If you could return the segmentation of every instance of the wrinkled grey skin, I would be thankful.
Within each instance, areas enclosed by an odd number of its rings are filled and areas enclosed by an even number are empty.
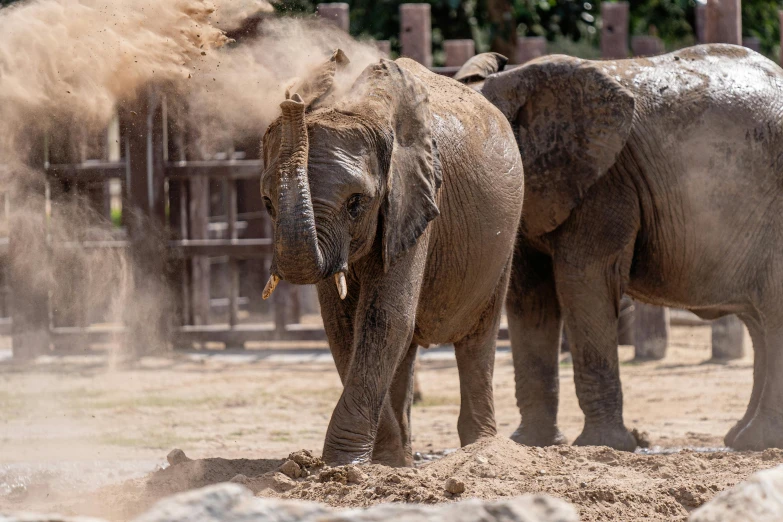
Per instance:
[[[462,445],[496,434],[492,389],[495,342],[523,200],[523,170],[511,127],[501,113],[479,94],[451,79],[438,76],[409,59],[384,60],[366,69],[343,103],[327,103],[335,57],[302,88],[282,104],[283,114],[268,130],[262,143],[266,169],[262,178],[262,194],[273,217],[275,245],[272,273],[295,284],[316,284],[326,333],[344,389],[330,421],[322,456],[330,464],[374,461],[396,466],[411,465],[410,420],[413,369],[418,346],[454,342],[460,379],[461,401],[458,429]],[[333,277],[342,270],[347,274],[347,297],[341,301]]]
[[[783,241],[783,69],[747,48],[708,44],[653,58],[595,62],[560,56],[543,57],[518,68],[486,77],[472,85],[499,107],[515,128],[526,173],[526,195],[507,304],[516,375],[516,393],[522,421],[512,438],[524,444],[545,445],[565,442],[556,424],[558,407],[558,350],[562,324],[566,325],[573,358],[576,390],[586,423],[575,444],[602,445],[633,451],[636,442],[624,426],[617,349],[618,305],[624,292],[645,303],[689,309],[707,320],[737,313],[751,332],[755,355],[753,393],[745,415],[725,437],[727,445],[741,450],[783,446],[783,261],[779,254]]]

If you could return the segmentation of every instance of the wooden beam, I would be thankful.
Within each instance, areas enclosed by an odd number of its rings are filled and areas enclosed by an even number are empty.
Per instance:
[[[170,242],[171,255],[177,258],[212,257],[223,256],[234,257],[242,259],[255,259],[269,257],[273,252],[272,240],[268,238],[255,238],[257,239],[225,240],[214,240],[210,239],[198,240],[180,240]]]
[[[408,57],[420,63],[426,67],[432,67],[431,20],[431,4],[418,3],[400,4],[400,39],[402,56]]]
[[[126,175],[127,167],[125,162],[113,162],[89,161],[81,164],[56,164],[46,166],[45,170],[47,175],[53,179],[81,182],[95,182],[106,181],[110,179],[123,179]]]
[[[170,179],[180,180],[191,179],[195,177],[206,177],[216,179],[222,178],[229,179],[249,179],[260,178],[262,173],[262,162],[258,160],[211,160],[207,161],[168,162],[165,166],[165,176]]]

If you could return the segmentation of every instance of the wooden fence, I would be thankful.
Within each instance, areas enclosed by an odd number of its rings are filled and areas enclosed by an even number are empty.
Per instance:
[[[318,313],[312,290],[281,283],[269,304],[259,298],[268,274],[272,250],[271,229],[260,194],[259,138],[229,146],[225,150],[202,157],[193,154],[192,137],[176,117],[183,110],[152,87],[131,107],[123,107],[92,156],[77,138],[66,144],[53,144],[44,139],[34,149],[29,164],[46,173],[46,186],[40,188],[47,205],[71,193],[85,196],[99,213],[108,218],[121,207],[122,223],[110,240],[80,243],[80,249],[125,249],[143,263],[144,270],[164,274],[175,296],[171,311],[175,317],[173,328],[164,330],[174,348],[209,347],[212,342],[235,348],[254,342],[283,341],[320,341],[326,338],[320,322],[301,319]],[[102,325],[90,320],[89,310],[64,318],[57,315],[56,296],[8,273],[9,259],[21,250],[14,246],[26,240],[10,229],[9,237],[0,239],[0,255],[5,259],[0,270],[0,334],[13,335],[14,356],[29,357],[45,352],[63,353],[84,352],[92,345],[114,341],[121,335],[133,335],[136,325]],[[432,61],[430,9],[429,4],[408,4],[401,6],[401,53],[431,67]],[[603,3],[602,50],[606,56],[628,56],[628,11],[626,3]],[[432,70],[450,76],[476,51],[471,39],[445,42],[446,66]],[[546,53],[546,41],[536,37],[520,39],[513,62],[522,62]],[[348,31],[349,20],[347,4],[319,4],[318,13]],[[636,54],[654,54],[663,50],[658,39],[647,37],[630,40]],[[646,335],[665,336],[669,327],[648,329],[636,324],[637,346]],[[8,195],[4,196],[0,218],[8,222]],[[696,323],[692,317],[674,314],[684,324]],[[389,51],[389,42],[377,42],[380,49]],[[508,338],[507,329],[501,328],[500,339]],[[660,316],[656,321],[668,321],[668,314]],[[50,245],[54,248],[65,248],[69,245]]]

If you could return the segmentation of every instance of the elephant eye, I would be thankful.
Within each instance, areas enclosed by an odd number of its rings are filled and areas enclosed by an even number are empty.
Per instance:
[[[276,217],[275,216],[275,213],[274,208],[272,202],[268,197],[264,197],[263,200],[267,211],[272,218]]]
[[[348,200],[346,205],[348,213],[352,219],[356,219],[360,214],[363,208],[364,204],[364,196],[361,194],[353,194]]]

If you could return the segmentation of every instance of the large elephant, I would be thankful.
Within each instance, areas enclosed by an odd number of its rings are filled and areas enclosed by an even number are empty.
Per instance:
[[[335,72],[346,59],[340,51],[281,105],[283,115],[270,126],[263,139],[264,171],[261,184],[262,195],[273,220],[274,250],[272,273],[264,295],[269,296],[280,278],[295,284],[316,284],[327,336],[344,389],[329,424],[323,451],[324,460],[332,464],[374,461],[396,466],[411,465],[410,418],[413,370],[418,346],[454,342],[460,381],[461,405],[457,428],[462,445],[496,434],[492,387],[495,342],[523,200],[523,169],[512,129],[501,113],[481,95],[452,79],[434,74],[410,59],[384,60],[365,69],[349,92],[337,100],[330,93]]]
[[[741,450],[783,446],[783,260],[777,250],[783,248],[783,69],[743,46],[703,45],[652,58],[592,62],[565,56],[547,56],[495,75],[504,62],[495,55],[478,56],[457,75],[495,103],[514,127],[526,173],[525,201],[507,301],[507,310],[516,376],[516,395],[522,423],[511,438],[524,444],[545,445],[565,442],[558,428],[558,347],[563,323],[567,330],[573,358],[576,393],[586,421],[575,445],[604,445],[632,451],[637,443],[625,427],[617,348],[618,307],[624,291],[641,302],[689,309],[707,320],[737,313],[751,333],[755,353],[753,393],[745,415],[726,435],[725,444]]]

